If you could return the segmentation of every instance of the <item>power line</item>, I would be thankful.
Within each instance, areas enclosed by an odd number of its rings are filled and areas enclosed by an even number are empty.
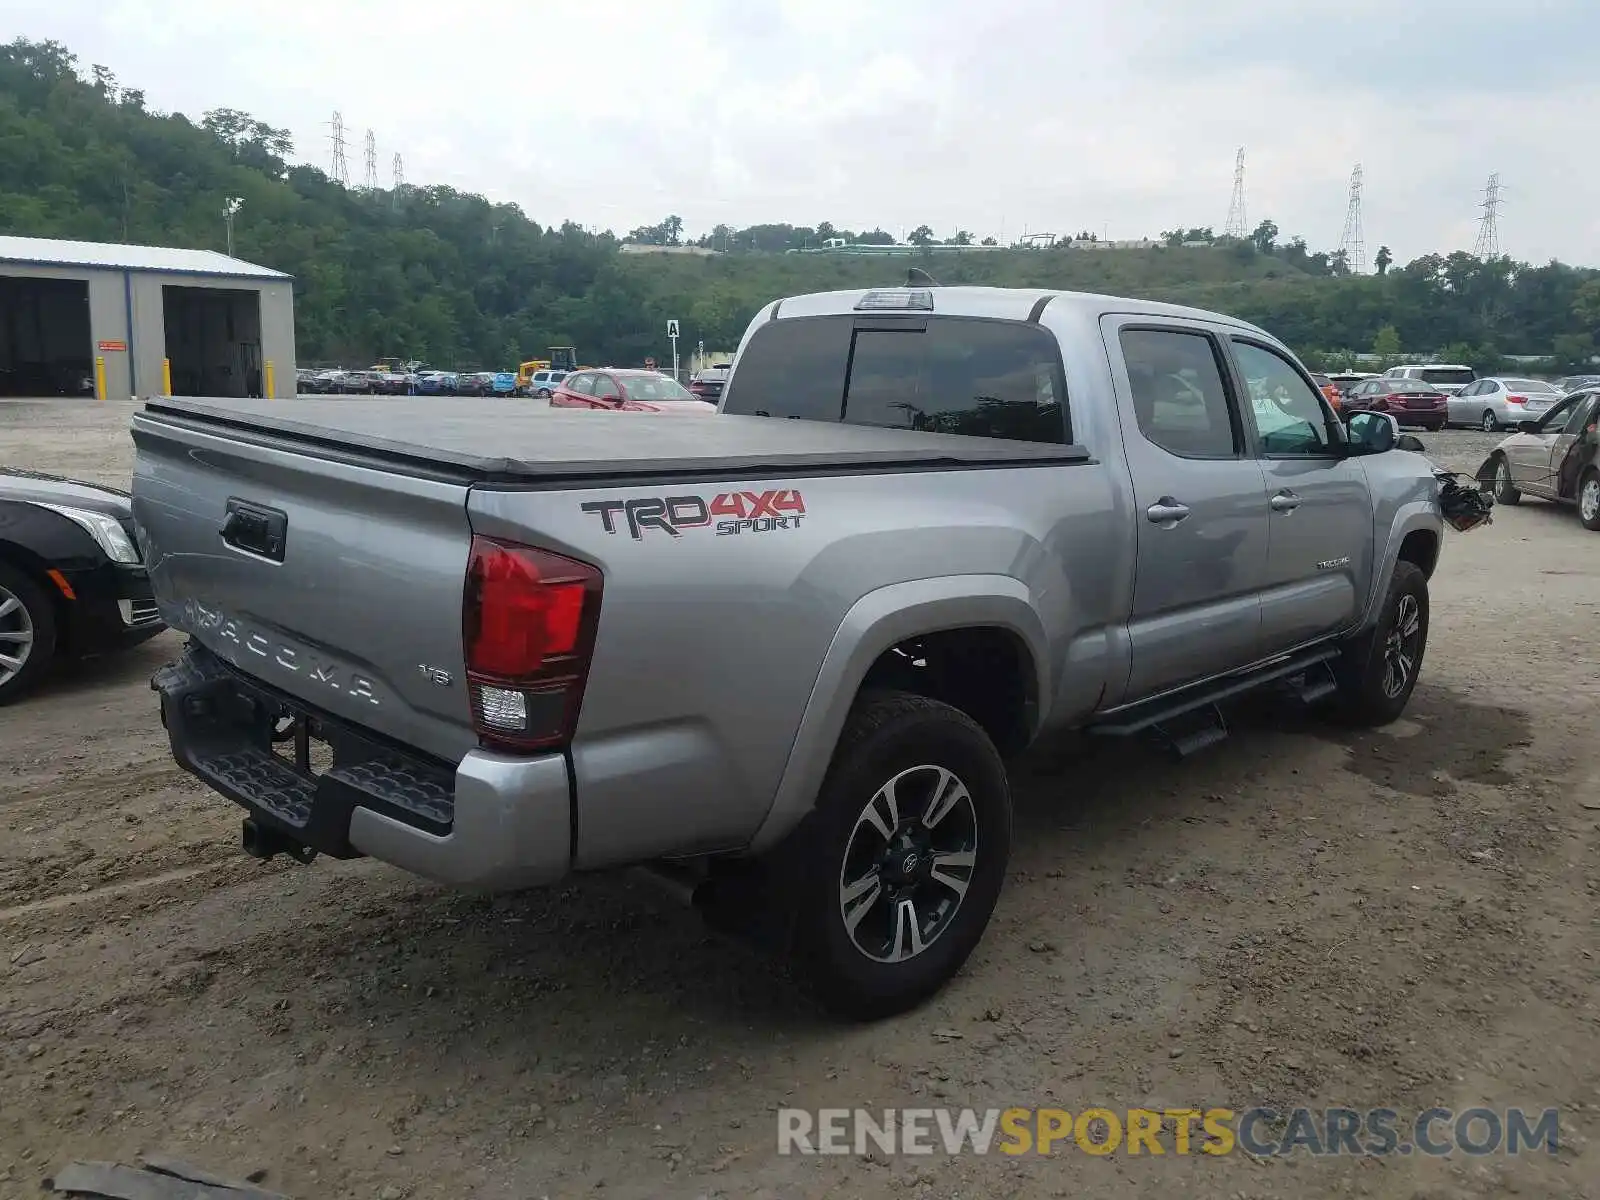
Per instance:
[[[1227,238],[1245,239],[1249,234],[1245,190],[1245,147],[1240,147],[1237,152],[1232,195],[1223,234]]]
[[[349,173],[346,155],[345,128],[342,113],[336,110],[333,114],[331,125],[332,156],[330,177],[333,181],[345,186],[349,186]]]
[[[1360,275],[1366,273],[1366,262],[1361,207],[1361,200],[1363,185],[1363,168],[1358,162],[1351,173],[1347,213],[1339,248],[1344,257],[1345,265],[1351,274]]]
[[[1500,257],[1497,220],[1499,208],[1503,202],[1498,173],[1494,173],[1489,176],[1485,189],[1484,199],[1479,203],[1484,215],[1479,219],[1479,231],[1473,251],[1474,257],[1484,261]]]
[[[378,173],[375,137],[374,131],[369,128],[365,133],[364,156],[364,185],[367,190],[375,191],[378,187]]]

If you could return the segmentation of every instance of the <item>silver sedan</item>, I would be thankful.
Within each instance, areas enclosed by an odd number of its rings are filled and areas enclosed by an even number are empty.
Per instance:
[[[1491,487],[1497,504],[1510,505],[1518,503],[1524,494],[1576,507],[1583,526],[1600,532],[1600,469],[1595,456],[1600,446],[1600,390],[1587,389],[1561,399],[1541,417],[1525,420],[1519,431],[1501,442],[1479,470],[1479,480]]]
[[[1489,432],[1515,427],[1523,420],[1539,418],[1562,398],[1562,392],[1549,382],[1518,377],[1486,377],[1473,382],[1448,400],[1446,425],[1476,427]]]

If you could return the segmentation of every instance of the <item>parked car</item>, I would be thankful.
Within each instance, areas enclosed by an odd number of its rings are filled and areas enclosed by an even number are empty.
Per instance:
[[[729,374],[732,368],[728,363],[706,368],[696,373],[690,381],[689,390],[695,397],[714,404],[719,401]]]
[[[1401,426],[1410,425],[1436,431],[1445,428],[1450,397],[1433,385],[1409,378],[1380,377],[1367,380],[1352,387],[1343,402],[1347,411],[1367,411],[1389,413]]]
[[[1314,372],[1311,378],[1321,391],[1334,411],[1338,412],[1341,408],[1343,396],[1341,391],[1328,376]]]
[[[717,406],[698,399],[692,393],[670,378],[655,371],[624,369],[607,369],[595,371],[586,370],[571,374],[558,386],[551,398],[551,407],[627,411],[660,412],[689,415],[715,413]]]
[[[415,408],[403,423],[349,404],[155,399],[134,415],[134,504],[163,614],[192,638],[181,660],[154,679],[176,761],[243,809],[249,853],[369,855],[453,885],[515,890],[621,864],[658,864],[717,923],[780,934],[826,1002],[858,1017],[901,1011],[931,994],[960,968],[984,932],[1007,874],[1012,812],[1003,755],[1061,729],[1157,736],[1181,756],[1223,737],[1215,703],[1250,688],[1279,685],[1356,723],[1385,724],[1404,711],[1423,662],[1442,525],[1439,481],[1382,413],[1337,419],[1294,356],[1260,328],[1165,303],[1044,291],[951,287],[835,292],[767,304],[746,332],[717,417],[691,422],[649,412],[611,423],[513,405],[480,413]],[[646,372],[579,372],[638,383]],[[331,747],[332,768],[319,770],[312,745]]]
[[[490,390],[491,394],[498,396],[511,396],[516,394],[517,384],[517,376],[515,372],[502,372],[493,373]]]
[[[1600,375],[1590,374],[1582,374],[1562,377],[1554,381],[1554,385],[1558,391],[1567,394],[1582,389],[1586,389],[1600,385]]]
[[[1447,423],[1454,425],[1475,426],[1489,432],[1514,427],[1523,419],[1539,417],[1561,399],[1561,392],[1551,383],[1527,378],[1489,377],[1473,382],[1458,394],[1449,398]]]
[[[556,390],[566,378],[569,372],[555,369],[542,369],[532,372],[525,390],[527,395],[542,398],[550,398]]]
[[[389,370],[372,372],[373,389],[376,393],[387,395],[405,395],[409,390],[408,376],[400,372]]]
[[[454,372],[430,371],[417,375],[417,392],[422,395],[455,395],[458,390],[458,377]]]
[[[1342,396],[1347,395],[1353,387],[1369,379],[1378,377],[1376,373],[1366,372],[1334,372],[1328,374],[1327,378],[1338,388]]]
[[[1402,365],[1389,368],[1383,373],[1383,377],[1409,379],[1431,384],[1447,395],[1454,395],[1476,380],[1477,376],[1473,369],[1463,364],[1439,364]]]
[[[42,679],[56,660],[90,657],[130,647],[164,630],[137,541],[127,492],[0,465],[0,705],[19,699]]]
[[[492,393],[495,373],[483,371],[461,373],[457,377],[457,394],[467,396],[486,396]]]
[[[1584,528],[1600,532],[1600,464],[1596,463],[1600,437],[1600,388],[1588,388],[1562,398],[1538,417],[1520,420],[1517,431],[1500,443],[1479,470],[1479,479],[1491,489],[1496,504],[1516,505],[1524,494],[1576,507]]]

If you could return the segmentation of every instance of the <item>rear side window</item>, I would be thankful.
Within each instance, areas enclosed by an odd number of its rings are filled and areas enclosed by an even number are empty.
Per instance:
[[[850,317],[826,317],[772,322],[753,336],[729,382],[723,411],[832,420],[882,427],[1061,444],[1071,439],[1064,377],[1054,336],[1039,326],[1018,322],[949,317],[897,324]]]
[[[1230,407],[1215,343],[1205,334],[1174,330],[1124,329],[1119,336],[1129,380],[1130,391],[1140,431],[1147,440],[1179,457],[1204,458],[1234,457],[1239,451],[1239,437]]]

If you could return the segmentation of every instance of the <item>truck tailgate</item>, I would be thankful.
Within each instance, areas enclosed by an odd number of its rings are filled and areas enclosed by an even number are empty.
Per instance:
[[[159,606],[166,620],[247,674],[317,708],[451,762],[476,746],[464,677],[461,597],[472,535],[466,511],[467,484],[343,463],[229,437],[189,423],[140,412],[132,424],[136,455],[134,515]]]

